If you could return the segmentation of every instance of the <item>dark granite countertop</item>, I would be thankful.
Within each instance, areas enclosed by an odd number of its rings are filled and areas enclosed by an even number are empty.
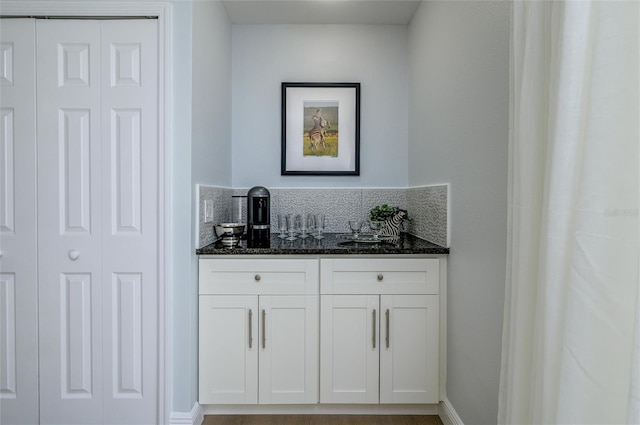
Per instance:
[[[397,240],[374,243],[353,243],[349,234],[330,234],[325,234],[325,238],[318,240],[312,237],[290,241],[280,239],[276,233],[271,235],[269,246],[262,247],[248,246],[247,240],[241,240],[238,246],[232,248],[226,247],[219,241],[195,250],[197,255],[355,255],[366,255],[387,254],[404,255],[427,254],[449,254],[449,249],[432,243],[412,235],[402,234]]]

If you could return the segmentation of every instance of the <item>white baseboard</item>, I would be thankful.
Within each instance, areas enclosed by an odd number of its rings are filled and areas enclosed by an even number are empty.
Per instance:
[[[196,402],[190,412],[171,412],[170,421],[170,425],[201,425],[204,420],[204,411],[202,407]]]
[[[295,407],[293,406],[273,406],[269,408],[254,406],[202,406],[195,402],[191,412],[171,412],[170,425],[201,425],[204,420],[205,409],[210,414],[258,414],[281,414],[285,413],[294,414],[335,414],[339,413],[346,414],[435,414],[432,406],[414,406],[410,408],[406,406],[394,408],[388,406],[384,407],[372,405],[368,406],[324,406],[320,409],[320,405]],[[444,425],[465,425],[447,398],[437,406],[437,413]]]
[[[444,425],[464,425],[460,417],[457,413],[448,399],[449,398],[445,398],[440,404],[438,410],[438,414],[440,418]]]
[[[411,405],[386,405],[364,404],[355,405],[353,404],[322,404],[304,405],[206,405],[202,406],[205,415],[236,415],[240,414],[247,415],[263,414],[268,415],[333,415],[337,414],[354,415],[438,415],[439,404]]]

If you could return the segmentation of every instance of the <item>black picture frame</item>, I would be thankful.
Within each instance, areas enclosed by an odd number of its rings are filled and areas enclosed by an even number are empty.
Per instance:
[[[283,82],[281,88],[282,103],[281,152],[281,175],[332,176],[360,176],[360,83],[346,82],[333,83],[319,82]]]

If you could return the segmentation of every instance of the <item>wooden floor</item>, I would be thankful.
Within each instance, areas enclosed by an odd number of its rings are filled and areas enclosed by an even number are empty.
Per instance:
[[[438,416],[408,415],[207,415],[202,425],[443,425]]]

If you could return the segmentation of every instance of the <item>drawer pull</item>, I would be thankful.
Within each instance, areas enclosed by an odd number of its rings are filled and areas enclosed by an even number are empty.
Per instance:
[[[383,274],[378,274],[377,276],[377,280],[380,281],[382,281],[384,278]]]
[[[257,273],[254,277],[255,281],[258,282],[261,280],[261,276],[258,274]]]
[[[249,339],[248,341],[249,349],[253,348],[252,347],[253,338],[252,333],[252,311],[253,310],[249,309],[248,318],[248,326],[249,330],[248,335]]]
[[[374,350],[376,347],[376,309],[373,309],[372,316],[372,344]]]
[[[266,327],[265,323],[266,319],[266,310],[263,309],[262,312],[262,348],[265,349],[266,347]]]
[[[389,341],[390,339],[390,329],[389,331],[390,323],[390,312],[388,308],[386,311],[386,338],[385,336],[386,344],[386,348],[388,349],[390,345]]]

